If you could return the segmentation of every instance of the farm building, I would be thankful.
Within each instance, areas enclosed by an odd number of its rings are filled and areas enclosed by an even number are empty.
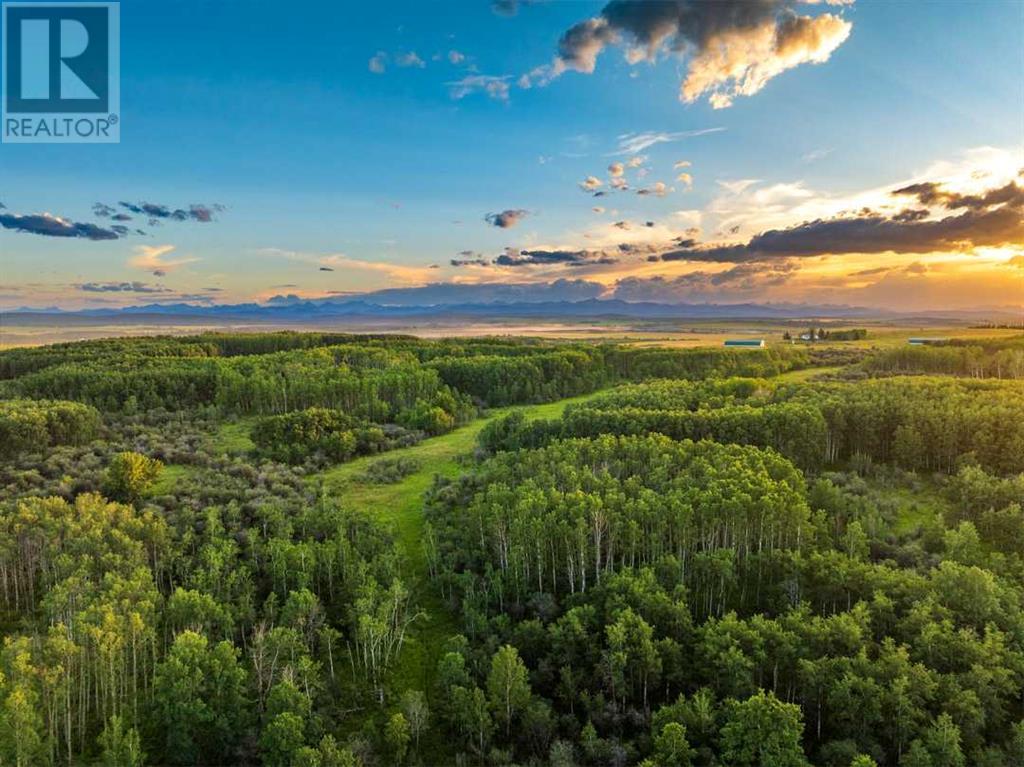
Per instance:
[[[729,347],[758,348],[765,348],[765,341],[762,339],[730,339],[724,341],[724,346]]]

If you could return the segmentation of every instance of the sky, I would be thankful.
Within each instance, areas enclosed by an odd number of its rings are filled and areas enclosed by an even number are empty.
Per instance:
[[[0,307],[109,307],[160,302],[233,303],[369,293],[377,300],[422,303],[508,298],[571,300],[602,298],[675,303],[830,303],[906,310],[1024,306],[1024,6],[1022,2],[734,2],[394,2],[386,4],[124,0],[121,4],[121,141],[117,144],[0,144]]]

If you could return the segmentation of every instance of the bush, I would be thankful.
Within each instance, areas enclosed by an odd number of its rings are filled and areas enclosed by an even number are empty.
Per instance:
[[[407,457],[399,457],[397,458],[383,458],[371,463],[361,477],[363,481],[372,484],[394,484],[406,477],[416,472],[422,467],[418,460]]]

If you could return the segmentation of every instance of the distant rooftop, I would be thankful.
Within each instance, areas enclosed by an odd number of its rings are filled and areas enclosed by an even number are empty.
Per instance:
[[[724,341],[724,346],[729,347],[748,347],[763,348],[766,342],[762,339],[729,339]]]

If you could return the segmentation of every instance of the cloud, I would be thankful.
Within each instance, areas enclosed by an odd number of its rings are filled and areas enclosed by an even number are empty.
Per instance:
[[[730,193],[734,195],[742,194],[745,190],[761,181],[759,179],[740,179],[736,180],[718,180],[716,183]]]
[[[684,172],[679,174],[676,178],[677,181],[683,183],[688,189],[692,189],[693,184],[693,180],[691,174]]]
[[[761,90],[771,79],[785,71],[806,63],[824,63],[848,37],[852,29],[852,23],[832,14],[824,14],[817,17],[801,16],[791,12],[785,12],[753,27],[732,29],[720,33],[690,61],[688,72],[680,90],[680,99],[689,104],[706,94],[714,109],[730,107],[737,96],[750,96]]]
[[[620,162],[613,162],[608,167],[608,171],[611,177],[615,178],[623,176],[624,172],[624,164]]]
[[[686,160],[682,160],[674,163],[673,170],[679,170],[683,168],[691,167],[691,162]]]
[[[155,286],[137,281],[126,282],[90,282],[81,284],[77,286],[80,291],[97,293],[116,292],[147,293],[165,293],[172,292],[171,290],[162,286]]]
[[[605,208],[600,206],[594,206],[593,208],[592,206],[592,211],[596,214],[602,214],[605,212]]]
[[[651,131],[621,134],[618,138],[618,147],[615,154],[628,154],[635,155],[657,144],[677,142],[689,138],[721,132],[727,130],[723,127],[709,128],[685,131],[668,132],[662,131]],[[647,158],[640,158],[636,165],[640,164]],[[639,158],[633,157],[629,163],[636,162]],[[631,164],[630,167],[637,167]]]
[[[386,70],[386,65],[388,57],[385,51],[378,51],[374,56],[369,59],[368,64],[368,70],[375,74],[383,74]]]
[[[510,228],[518,224],[521,219],[528,215],[528,211],[521,209],[507,209],[499,213],[488,213],[484,218],[485,221],[493,226],[504,229]]]
[[[77,222],[47,213],[23,215],[4,213],[0,215],[0,227],[14,231],[48,237],[88,239],[94,241],[114,240],[119,238],[122,234],[112,228],[108,229],[91,223]]]
[[[411,51],[397,55],[395,61],[399,67],[406,68],[418,68],[422,69],[426,67],[425,63],[415,51]]]
[[[804,63],[824,63],[849,36],[853,24],[829,12],[815,17],[797,14],[792,0],[718,0],[709,3],[696,0],[666,0],[658,3],[647,0],[611,0],[598,16],[579,22],[561,35],[556,56],[550,64],[535,68],[527,77],[542,86],[569,70],[589,74],[595,70],[598,57],[607,46],[623,45],[628,63],[653,62],[665,52],[687,57],[685,75],[678,97],[688,104],[706,95],[713,108],[729,107],[737,96],[749,96],[761,90],[773,77]]]
[[[744,243],[707,246],[695,245],[664,253],[661,260],[712,261],[741,263],[781,258],[847,254],[908,253],[926,253],[942,251],[962,251],[984,246],[995,247],[1024,242],[1024,190],[1013,183],[977,194],[963,194],[946,191],[941,185],[925,182],[897,189],[893,195],[913,195],[923,202],[927,200],[940,205],[948,211],[964,211],[955,214],[926,219],[915,211],[890,214],[868,210],[852,215],[818,219],[785,228],[764,231]]]
[[[1006,185],[977,194],[967,194],[948,190],[943,184],[936,182],[922,182],[909,185],[891,192],[893,196],[915,196],[922,205],[940,205],[948,209],[957,209],[966,208],[976,210],[1003,204],[1019,208],[1024,207],[1024,189],[1011,180]]]
[[[501,101],[507,101],[509,96],[509,75],[497,76],[474,74],[447,83],[449,90],[450,97],[457,100],[478,92],[486,93],[490,98]]]
[[[648,277],[638,276],[629,276],[619,279],[614,286],[612,297],[623,301],[673,303],[682,301],[731,300],[741,300],[762,295],[766,290],[783,286],[797,273],[797,266],[789,262],[779,262],[768,265],[756,264],[740,264],[721,271],[697,271],[675,276],[656,275]]]
[[[833,153],[834,149],[830,148],[825,149],[818,149],[807,152],[801,157],[801,161],[805,163],[811,163],[823,159]]]
[[[208,223],[214,220],[216,214],[224,211],[225,207],[218,203],[210,205],[195,203],[189,205],[188,209],[175,208],[165,205],[146,202],[136,203],[122,201],[117,204],[135,214],[148,216],[151,225],[161,220],[171,220],[181,222],[189,220],[202,223]]]
[[[92,209],[95,216],[103,218],[110,218],[116,211],[116,209],[106,204],[98,202],[94,204]]]
[[[185,265],[200,260],[194,257],[188,257],[173,259],[164,258],[175,250],[175,246],[171,245],[148,246],[140,245],[135,248],[136,255],[129,260],[128,265],[135,268],[151,272],[155,276],[164,276],[168,273]]]
[[[667,187],[664,182],[659,181],[649,187],[641,188],[636,191],[637,194],[643,196],[652,196],[663,197],[670,192],[675,191],[673,187]]]
[[[497,257],[494,261],[497,266],[514,267],[539,265],[543,266],[554,265],[581,266],[596,264],[610,264],[615,263],[616,259],[601,253],[593,253],[586,251],[552,250],[522,250],[517,253],[513,252],[507,252]]]
[[[383,261],[372,261],[353,258],[341,253],[328,254],[294,251],[275,248],[266,248],[255,251],[260,255],[279,258],[316,267],[323,271],[344,271],[347,277],[355,279],[365,280],[367,275],[377,275],[388,284],[424,284],[434,277],[429,266],[416,266]]]
[[[604,184],[602,181],[593,175],[589,176],[583,181],[578,184],[583,191],[591,192],[595,191]]]
[[[457,65],[463,62],[466,58],[465,54],[457,50],[448,50],[447,57],[448,61],[453,65]]]

